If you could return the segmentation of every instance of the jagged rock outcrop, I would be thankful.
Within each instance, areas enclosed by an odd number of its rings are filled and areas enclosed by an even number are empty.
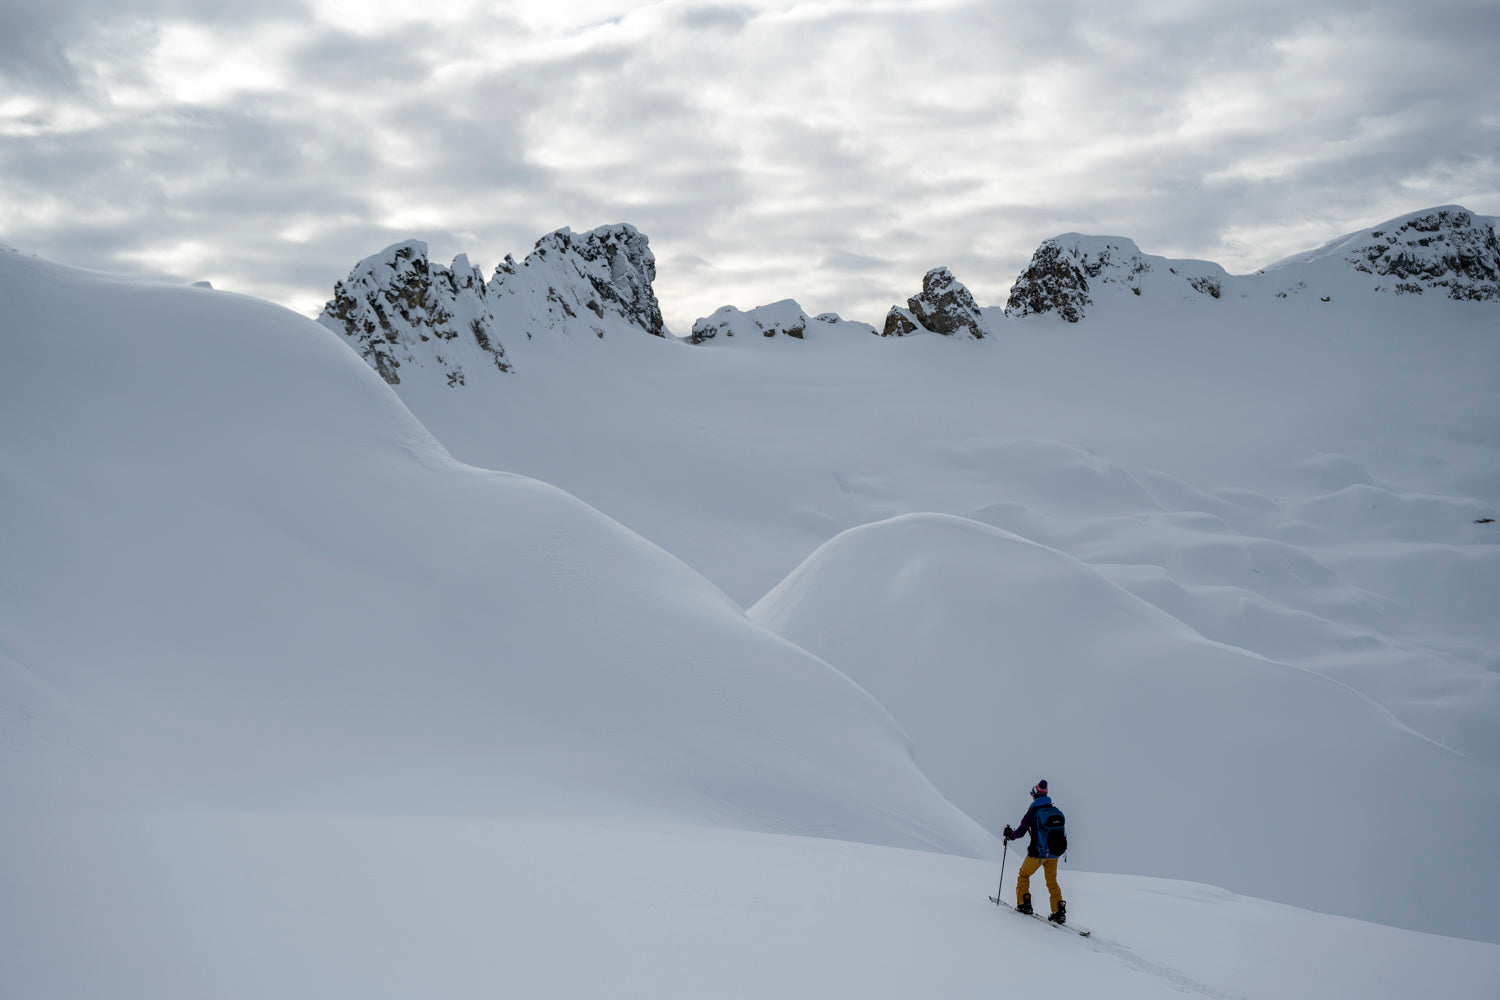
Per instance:
[[[646,236],[629,224],[616,224],[577,234],[566,227],[540,238],[532,251],[519,266],[510,255],[497,267],[489,288],[492,309],[503,316],[507,330],[520,325],[528,337],[547,329],[584,328],[601,338],[611,329],[633,328],[661,338],[666,330],[653,286],[656,275],[655,259]]]
[[[1280,286],[1275,294],[1283,298],[1304,290],[1323,291],[1340,268],[1365,277],[1375,291],[1399,295],[1418,295],[1431,292],[1459,301],[1500,302],[1500,246],[1493,219],[1479,217],[1460,206],[1444,206],[1412,213],[1334,241],[1317,250],[1287,258],[1259,272]]]
[[[904,336],[924,330],[948,336],[979,339],[992,333],[971,293],[945,266],[931,269],[924,277],[922,293],[908,300],[906,308],[893,306],[887,315],[882,336]]]
[[[1014,283],[1005,308],[1007,316],[1016,317],[1053,312],[1068,322],[1078,322],[1095,302],[1096,296],[1126,293],[1139,298],[1145,288],[1190,300],[1222,297],[1229,277],[1219,265],[1206,261],[1170,259],[1142,253],[1134,241],[1125,238],[1090,236],[1073,233],[1045,240],[1034,253],[1029,264]]]
[[[565,228],[541,238],[522,264],[507,255],[489,282],[460,254],[449,269],[430,263],[426,244],[415,239],[395,244],[359,262],[337,285],[318,322],[348,338],[366,361],[390,384],[401,384],[403,370],[437,368],[448,386],[464,386],[476,363],[509,373],[514,366],[504,346],[550,331],[603,338],[610,330],[641,332],[660,337],[666,332],[654,290],[655,260],[646,237],[633,227],[622,223],[577,235]]]
[[[391,385],[401,383],[399,371],[404,365],[434,364],[443,370],[449,385],[462,385],[466,379],[459,348],[471,344],[486,355],[499,371],[511,369],[486,302],[486,287],[481,273],[460,254],[449,268],[430,264],[426,242],[409,240],[391,246],[357,263],[346,278],[336,283],[333,297],[317,321],[350,339],[363,358]]]

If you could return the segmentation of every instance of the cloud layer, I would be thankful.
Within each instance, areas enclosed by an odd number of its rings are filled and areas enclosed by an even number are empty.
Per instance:
[[[1149,252],[1212,259],[1240,272],[1404,211],[1449,202],[1500,215],[1500,8],[1488,0],[1437,0],[1433,3],[1147,2],[749,2],[397,3],[390,0],[129,0],[0,0],[0,240],[71,264],[199,280],[314,311],[356,259],[407,236],[428,239],[437,258],[464,250],[485,268],[552,229],[631,221],[653,239],[664,313],[678,332],[721,305],[751,306],[783,297],[872,322],[916,289],[929,266],[949,265],[983,303],[999,303],[1038,240],[1069,230],[1132,236]]]

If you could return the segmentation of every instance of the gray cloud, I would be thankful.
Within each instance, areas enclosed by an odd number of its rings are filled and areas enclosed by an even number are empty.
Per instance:
[[[1385,3],[1112,3],[1066,0],[1050,5],[821,3],[621,3],[591,22],[566,23],[561,9],[531,15],[373,5],[351,24],[313,1],[0,3],[0,240],[86,267],[199,278],[311,309],[356,259],[409,235],[429,240],[435,257],[465,251],[486,267],[553,228],[630,221],[650,235],[659,258],[659,293],[674,328],[729,302],[746,307],[792,295],[809,307],[873,321],[912,292],[926,268],[946,263],[986,302],[999,302],[1038,240],[1070,229],[1134,237],[1148,252],[1207,257],[1242,271],[1399,212],[1453,200],[1500,214],[1500,114],[1495,109],[1500,8],[1489,2]]]
[[[689,29],[726,31],[732,33],[738,33],[754,15],[754,9],[738,5],[706,5],[693,7],[682,10],[678,16],[678,23]]]

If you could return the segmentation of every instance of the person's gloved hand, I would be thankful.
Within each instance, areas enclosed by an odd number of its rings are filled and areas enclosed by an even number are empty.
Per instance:
[[[1004,835],[1007,840],[1014,839],[1014,832],[1011,826],[1007,825],[1004,828]]]

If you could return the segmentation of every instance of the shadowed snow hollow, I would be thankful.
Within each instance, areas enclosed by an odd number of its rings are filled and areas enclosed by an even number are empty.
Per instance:
[[[6,790],[31,789],[13,817],[46,796],[92,799],[106,785],[116,800],[229,807],[658,817],[982,854],[994,844],[935,791],[913,764],[906,739],[880,706],[827,665],[753,624],[719,591],[673,557],[567,494],[540,482],[455,463],[366,364],[325,328],[273,305],[216,292],[112,280],[9,252],[0,255],[5,362],[0,378],[0,507],[12,526],[0,564],[0,702]]]
[[[1070,556],[974,521],[942,515],[909,515],[845,532],[828,542],[751,610],[751,617],[845,671],[889,708],[913,739],[919,763],[948,797],[993,830],[1021,821],[1030,784],[1046,776],[1069,819],[1070,859],[1087,868],[1193,879],[1320,910],[1460,936],[1500,937],[1495,899],[1500,865],[1481,835],[1500,815],[1493,772],[1415,735],[1362,695],[1327,679],[1208,640]]]

